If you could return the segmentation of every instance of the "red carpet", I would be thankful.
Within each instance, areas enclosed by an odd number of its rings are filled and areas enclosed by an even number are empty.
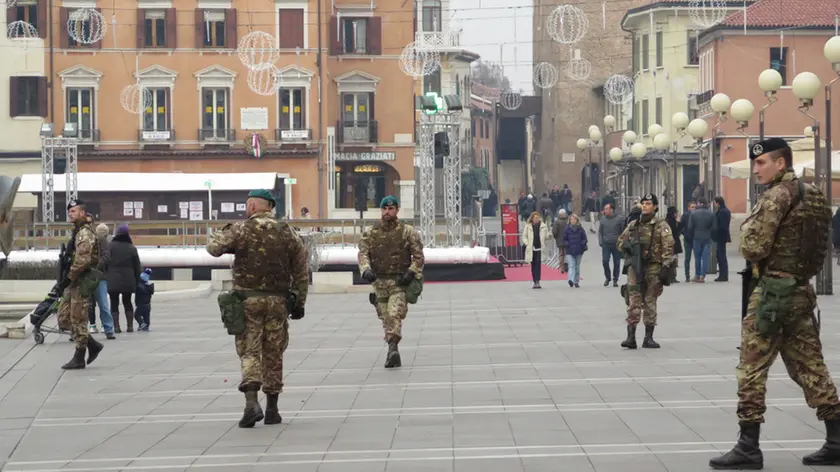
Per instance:
[[[515,266],[505,267],[505,271],[506,281],[514,281],[518,282],[531,281],[531,265],[524,265],[522,266]],[[563,281],[568,280],[568,274],[563,273],[544,264],[543,263],[541,273],[541,281]]]

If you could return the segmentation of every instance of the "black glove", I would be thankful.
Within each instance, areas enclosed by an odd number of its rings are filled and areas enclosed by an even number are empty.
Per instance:
[[[662,267],[659,274],[659,280],[662,286],[670,286],[672,281],[674,278],[674,274],[671,268],[667,267]]]
[[[300,306],[301,307],[296,307],[292,310],[290,314],[290,318],[293,320],[299,320],[305,317],[305,311],[304,307]]]
[[[362,279],[363,279],[368,282],[372,283],[377,280],[377,278],[373,272],[369,269],[366,269],[362,274]]]
[[[413,271],[409,270],[402,276],[400,281],[401,285],[408,285],[416,278],[416,274]]]

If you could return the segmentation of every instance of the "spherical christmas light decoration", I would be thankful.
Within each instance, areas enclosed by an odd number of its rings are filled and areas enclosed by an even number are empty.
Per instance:
[[[675,128],[679,130],[684,130],[688,125],[690,121],[689,117],[686,113],[682,112],[676,112],[672,117],[672,123]]]
[[[635,143],[638,138],[637,134],[633,131],[632,130],[628,130],[623,134],[622,138],[623,142],[629,145]]]
[[[521,93],[509,90],[503,91],[500,96],[500,102],[503,107],[508,110],[515,110],[519,108],[522,104],[523,99],[522,98]]]
[[[277,39],[272,35],[263,31],[252,31],[240,39],[237,48],[237,53],[241,62],[248,68],[254,70],[273,69],[275,63],[279,58],[279,47]]]
[[[623,155],[623,151],[619,148],[617,147],[613,147],[609,152],[609,156],[612,161],[619,161],[622,159]]]
[[[153,97],[149,89],[141,87],[140,84],[132,84],[123,88],[120,95],[120,101],[123,108],[128,112],[134,114],[140,114],[153,105]]]
[[[661,151],[665,151],[670,147],[671,143],[669,135],[663,132],[656,135],[653,140],[653,144],[656,149]]]
[[[689,5],[689,13],[692,19],[696,24],[705,28],[709,28],[722,22],[727,17],[726,0],[690,0]]]
[[[624,75],[618,74],[610,77],[604,85],[604,94],[608,101],[617,105],[623,104],[631,100],[634,95],[634,81],[630,78]]]
[[[642,143],[634,143],[631,147],[631,155],[635,158],[640,159],[644,157],[647,153],[647,147]]]
[[[534,67],[533,76],[533,83],[535,87],[544,89],[554,87],[558,81],[559,75],[557,68],[553,64],[546,62],[540,62]]]
[[[107,25],[102,14],[94,8],[81,8],[70,13],[67,22],[68,37],[80,44],[94,44],[102,39],[107,29]]]
[[[566,67],[566,76],[577,81],[582,81],[589,78],[591,71],[591,63],[587,60],[578,56],[570,60]]]
[[[434,73],[440,66],[440,54],[436,50],[424,48],[418,48],[415,41],[407,45],[401,53],[399,60],[400,67],[404,74],[415,78],[419,78]]]
[[[579,8],[571,5],[560,5],[553,10],[549,15],[546,21],[547,30],[550,37],[555,41],[562,44],[574,44],[581,40],[588,33],[589,22],[585,12]]]
[[[39,34],[35,26],[25,21],[14,21],[7,24],[7,38],[14,40],[21,40],[38,38]]]
[[[278,91],[280,84],[280,76],[277,72],[276,66],[271,68],[249,69],[247,80],[250,89],[259,95],[264,96],[269,96],[273,95]]]

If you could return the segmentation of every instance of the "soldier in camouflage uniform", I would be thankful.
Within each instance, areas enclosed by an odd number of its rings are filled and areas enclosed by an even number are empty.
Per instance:
[[[236,350],[241,362],[242,379],[238,389],[245,394],[246,404],[239,426],[245,428],[252,427],[264,418],[266,424],[279,424],[282,420],[278,407],[278,398],[283,388],[283,356],[288,344],[289,318],[296,320],[303,318],[308,289],[308,265],[306,251],[299,235],[285,221],[277,221],[273,209],[277,203],[268,190],[255,190],[249,193],[246,204],[247,220],[227,225],[209,237],[206,249],[215,258],[227,253],[234,254],[232,269],[234,290],[244,297],[245,331],[235,336]],[[261,387],[266,396],[265,415],[258,401],[258,393]]]
[[[758,143],[752,147],[753,172],[759,183],[770,186],[762,195],[741,228],[740,251],[744,258],[753,264],[752,280],[758,280],[750,295],[741,333],[740,361],[736,371],[739,398],[737,413],[740,426],[740,437],[735,447],[729,452],[710,461],[710,467],[720,470],[762,469],[763,456],[759,446],[760,425],[764,420],[767,373],[779,353],[790,376],[803,390],[807,404],[817,410],[817,418],[826,424],[826,443],[818,452],[802,457],[804,465],[840,465],[840,400],[823,358],[818,325],[813,316],[817,298],[809,279],[818,273],[828,252],[828,234],[831,217],[830,208],[824,194],[817,188],[800,182],[792,170],[792,151],[783,139],[775,138]],[[778,288],[782,283],[789,288],[781,298]],[[771,307],[777,310],[768,317]]]
[[[86,365],[84,354],[88,353],[87,365],[91,363],[96,359],[103,348],[102,344],[96,341],[88,332],[88,306],[90,302],[89,294],[85,295],[81,294],[80,280],[87,275],[97,266],[99,257],[98,240],[87,218],[85,203],[80,200],[71,200],[67,207],[70,221],[75,224],[73,245],[74,249],[71,265],[66,277],[61,283],[58,292],[63,293],[58,316],[60,324],[69,322],[73,340],[75,344],[75,350],[73,358],[61,368],[67,370],[84,369]]]
[[[385,334],[385,340],[389,347],[385,368],[400,367],[401,361],[398,349],[398,345],[402,337],[401,327],[407,313],[406,288],[416,277],[421,276],[424,266],[423,246],[416,231],[410,226],[398,220],[399,203],[395,196],[387,196],[381,202],[381,221],[364,233],[359,244],[358,260],[360,273],[363,279],[373,284],[374,292],[370,301],[375,305],[377,315],[381,319]]]
[[[655,216],[658,205],[658,197],[648,192],[640,201],[640,215],[638,220],[631,221],[619,238],[618,249],[622,252],[625,263],[624,271],[627,275],[627,285],[625,291],[627,298],[627,337],[620,346],[630,349],[636,349],[636,328],[641,319],[644,310],[645,335],[642,348],[657,348],[661,346],[652,338],[657,322],[657,299],[662,293],[664,284],[670,284],[670,274],[676,262],[673,250],[674,240],[668,224]],[[642,267],[634,267],[633,247],[638,248]],[[643,280],[638,280],[637,272],[643,276]]]

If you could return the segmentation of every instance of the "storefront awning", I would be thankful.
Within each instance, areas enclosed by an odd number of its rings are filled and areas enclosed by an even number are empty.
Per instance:
[[[805,138],[789,143],[792,150],[793,164],[794,170],[798,176],[802,176],[806,166],[810,163],[812,170],[815,158],[814,145],[814,140],[811,138]],[[732,163],[721,165],[721,176],[733,179],[750,179],[752,164],[749,158]],[[823,151],[825,144],[823,141],[822,146]]]
[[[210,174],[198,173],[115,173],[79,172],[77,184],[79,192],[155,192],[178,191],[208,191],[207,181],[212,191],[248,191],[254,189],[275,189],[276,179],[288,177],[288,175],[271,172],[261,173],[214,173]],[[19,193],[42,193],[42,174],[24,174],[21,180]],[[66,179],[64,174],[54,174],[54,192],[66,192]]]

